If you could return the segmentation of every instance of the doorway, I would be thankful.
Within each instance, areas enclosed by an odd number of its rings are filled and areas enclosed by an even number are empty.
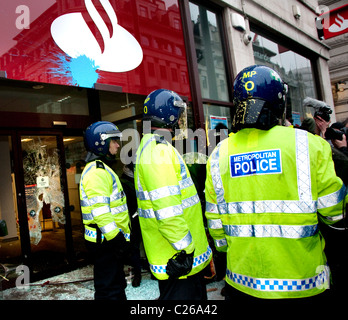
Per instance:
[[[0,263],[8,262],[9,263],[18,263],[21,255],[21,249],[19,232],[18,215],[17,196],[15,181],[16,178],[14,169],[13,154],[13,139],[11,135],[0,134],[0,175],[1,179],[0,188],[0,220],[2,220],[5,227],[0,235]]]
[[[62,134],[47,134],[43,135],[25,134],[19,134],[21,147],[23,180],[25,193],[25,205],[26,215],[30,244],[30,266],[33,273],[42,273],[53,272],[67,266],[73,254],[73,247],[71,237],[71,223],[64,160],[64,147]],[[20,221],[21,225],[25,225],[24,221]]]
[[[0,264],[25,264],[29,266],[32,276],[38,276],[59,273],[71,267],[74,260],[68,187],[65,160],[65,148],[62,133],[48,134],[41,135],[32,133],[16,132],[8,135],[0,134],[0,173],[1,177],[0,192],[0,218],[6,222],[7,234],[0,236]]]

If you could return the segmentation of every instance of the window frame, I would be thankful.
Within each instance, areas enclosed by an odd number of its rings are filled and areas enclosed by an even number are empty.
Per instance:
[[[183,0],[180,4],[181,15],[183,24],[184,38],[187,53],[191,92],[194,115],[196,129],[201,128],[205,129],[205,118],[203,104],[222,106],[225,106],[231,109],[231,118],[233,115],[232,91],[233,78],[232,65],[228,55],[230,49],[225,27],[226,23],[223,12],[224,12],[224,8],[212,3],[208,3],[195,0]],[[191,25],[190,2],[198,6],[202,5],[215,14],[217,18],[217,22],[220,34],[223,52],[223,56],[225,67],[229,101],[212,100],[202,97],[202,92],[200,82],[194,37]]]

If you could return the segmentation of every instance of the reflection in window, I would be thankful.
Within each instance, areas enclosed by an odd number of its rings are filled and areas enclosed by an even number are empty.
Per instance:
[[[1,98],[0,111],[15,112],[43,113],[52,114],[88,115],[88,107],[87,92],[85,88],[79,88],[68,86],[63,86],[47,84],[37,84],[37,85],[19,81],[15,82],[16,88],[16,93],[14,96],[14,83],[6,79],[2,79],[0,82],[0,94]]]
[[[301,120],[304,115],[304,111],[302,107],[302,101],[307,96],[315,98],[316,96],[314,85],[313,75],[310,60],[292,51],[287,48],[268,39],[258,34],[251,32],[255,63],[268,66],[272,68],[278,72],[282,78],[289,86],[289,90],[287,104],[287,109],[291,110],[291,114],[287,113],[287,117],[292,117],[294,121],[294,125],[301,125]]]
[[[207,129],[214,129],[219,122],[213,119],[221,119],[221,121],[220,122],[227,126],[228,129],[232,128],[231,127],[231,114],[230,109],[223,106],[222,106],[203,104],[204,113],[207,127]]]
[[[210,11],[203,6],[190,3],[190,11],[195,43],[198,67],[201,85],[202,97],[207,99],[225,101],[229,101],[227,86],[225,63],[224,63],[222,42],[216,14]],[[208,81],[205,83],[205,78]]]
[[[129,118],[142,115],[143,109],[143,103],[145,99],[145,96],[125,93],[121,93],[104,91],[99,92],[100,99],[100,103],[102,120],[113,122],[117,122]]]

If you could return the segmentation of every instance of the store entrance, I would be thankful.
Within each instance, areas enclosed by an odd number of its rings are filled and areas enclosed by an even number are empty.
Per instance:
[[[17,132],[12,136],[0,136],[1,155],[0,160],[0,172],[2,179],[0,186],[1,218],[6,221],[8,233],[5,237],[1,238],[0,263],[7,264],[27,264],[32,274],[53,273],[68,265],[73,255],[71,224],[67,183],[65,167],[63,134],[48,134],[42,135]]]
[[[15,181],[15,174],[13,162],[13,140],[11,135],[0,135],[0,175],[1,179],[0,188],[0,220],[2,220],[2,228],[0,234],[0,263],[11,263],[18,264],[21,256],[21,249],[19,232],[18,215],[17,196]]]
[[[59,135],[20,135],[21,143],[25,193],[25,199],[31,250],[33,272],[38,272],[53,267],[48,265],[48,262],[59,265],[63,262],[67,253],[67,245],[66,241],[67,227],[65,187],[66,181],[62,167],[61,155],[61,151],[58,145]]]

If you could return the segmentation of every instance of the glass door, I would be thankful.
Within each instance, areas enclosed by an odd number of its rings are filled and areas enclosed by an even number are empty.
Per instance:
[[[81,175],[85,165],[85,160],[87,153],[82,136],[64,136],[65,163],[67,180],[67,184],[69,199],[69,206],[71,221],[72,236],[73,244],[77,261],[81,261],[87,257],[87,253],[84,240],[84,226],[82,220],[82,215],[80,205],[80,199],[79,186]]]
[[[20,237],[19,233],[18,216],[17,195],[15,181],[15,175],[14,166],[12,137],[9,135],[0,135],[0,175],[1,179],[0,188],[0,264],[15,264],[20,262],[21,252]]]
[[[67,233],[70,231],[66,228],[71,216],[66,217],[66,201],[67,197],[65,188],[66,182],[61,160],[62,136],[58,135],[21,135],[21,142],[26,208],[31,249],[31,259],[33,263],[34,272],[39,272],[51,267],[57,267],[66,261],[67,245]]]

